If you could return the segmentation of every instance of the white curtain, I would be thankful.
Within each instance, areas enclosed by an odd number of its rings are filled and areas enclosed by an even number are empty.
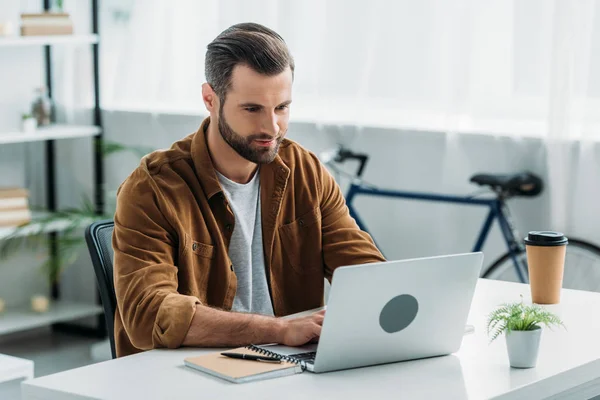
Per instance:
[[[169,2],[162,0],[104,0],[102,6],[104,102],[109,106],[119,104],[190,105],[199,104],[198,94],[204,78],[203,69],[206,46],[218,33],[234,23],[249,21],[262,23],[278,31],[287,41],[297,61],[295,92],[298,117],[361,123],[431,125],[448,130],[464,130],[554,136],[563,134],[566,130],[550,128],[558,120],[578,121],[568,133],[569,138],[597,134],[600,123],[600,77],[589,75],[600,63],[600,16],[598,0],[539,0],[517,1],[495,0],[393,0],[307,0],[300,2],[280,0],[176,0]],[[562,107],[568,103],[572,109],[569,113]]]
[[[386,126],[446,132],[450,148],[456,152],[447,156],[449,171],[460,161],[460,144],[455,142],[456,134],[469,133],[521,137],[538,137],[545,152],[551,197],[551,229],[572,230],[591,230],[590,218],[600,223],[600,211],[594,211],[600,191],[600,152],[597,141],[600,136],[600,74],[592,72],[600,70],[600,0],[361,0],[305,0],[301,1],[253,0],[143,0],[103,0],[102,4],[103,100],[105,107],[157,110],[203,110],[200,94],[206,46],[220,31],[235,23],[253,20],[273,28],[285,38],[297,63],[292,120],[315,122],[319,125]]]
[[[590,227],[597,231],[597,224],[600,220],[600,215],[597,210],[600,181],[600,171],[598,167],[597,142],[590,140],[598,137],[600,131],[598,122],[600,97],[598,74],[592,75],[592,71],[600,66],[600,2],[591,0],[581,0],[572,2],[556,1],[551,18],[552,30],[550,38],[547,121],[547,137],[546,142],[551,195],[551,212],[555,226],[565,231],[579,231],[583,237],[598,237],[598,232],[590,231]]]

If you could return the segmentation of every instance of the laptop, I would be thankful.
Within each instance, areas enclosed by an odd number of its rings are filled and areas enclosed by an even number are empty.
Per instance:
[[[318,373],[402,361],[448,355],[455,352],[460,348],[476,284],[481,272],[483,253],[471,253],[340,267],[335,270],[319,343],[300,347],[278,345],[258,346],[269,352],[286,357],[305,366],[308,371]]]

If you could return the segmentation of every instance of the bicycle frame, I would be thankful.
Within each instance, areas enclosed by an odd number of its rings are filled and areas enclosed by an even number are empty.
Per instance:
[[[358,214],[352,203],[352,202],[357,195],[362,195],[393,198],[398,198],[427,201],[484,206],[489,207],[489,212],[481,229],[478,237],[472,252],[479,252],[483,248],[490,231],[493,222],[497,218],[504,239],[512,260],[515,266],[517,274],[521,282],[526,283],[528,280],[527,271],[519,261],[517,255],[520,249],[519,241],[515,238],[515,231],[511,222],[507,215],[506,206],[504,200],[501,196],[487,199],[477,199],[465,196],[448,195],[381,189],[363,186],[356,182],[352,182],[346,196],[346,201],[351,215],[355,220],[360,228],[369,234],[368,229]]]

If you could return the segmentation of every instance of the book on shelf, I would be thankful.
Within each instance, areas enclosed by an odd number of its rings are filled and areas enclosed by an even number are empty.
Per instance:
[[[51,35],[67,35],[73,33],[73,24],[68,13],[39,13],[37,14],[21,14],[21,36],[28,36]]]
[[[18,188],[0,188],[0,227],[15,227],[31,221],[31,212],[29,208],[29,194],[26,189]]]
[[[31,221],[31,214],[30,210],[25,208],[26,209],[19,209],[4,211],[0,210],[0,227],[17,227],[23,224],[25,224]]]
[[[47,21],[51,20],[58,21],[69,21],[70,16],[68,13],[50,12],[44,12],[40,13],[21,13],[21,20],[34,21]]]

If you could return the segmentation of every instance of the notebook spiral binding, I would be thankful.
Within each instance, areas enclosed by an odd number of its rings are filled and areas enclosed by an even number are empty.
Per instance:
[[[289,362],[300,366],[303,372],[307,369],[305,362],[287,356],[281,355],[251,344],[251,345],[246,346],[246,348],[253,351],[265,356],[276,358],[282,361]]]

